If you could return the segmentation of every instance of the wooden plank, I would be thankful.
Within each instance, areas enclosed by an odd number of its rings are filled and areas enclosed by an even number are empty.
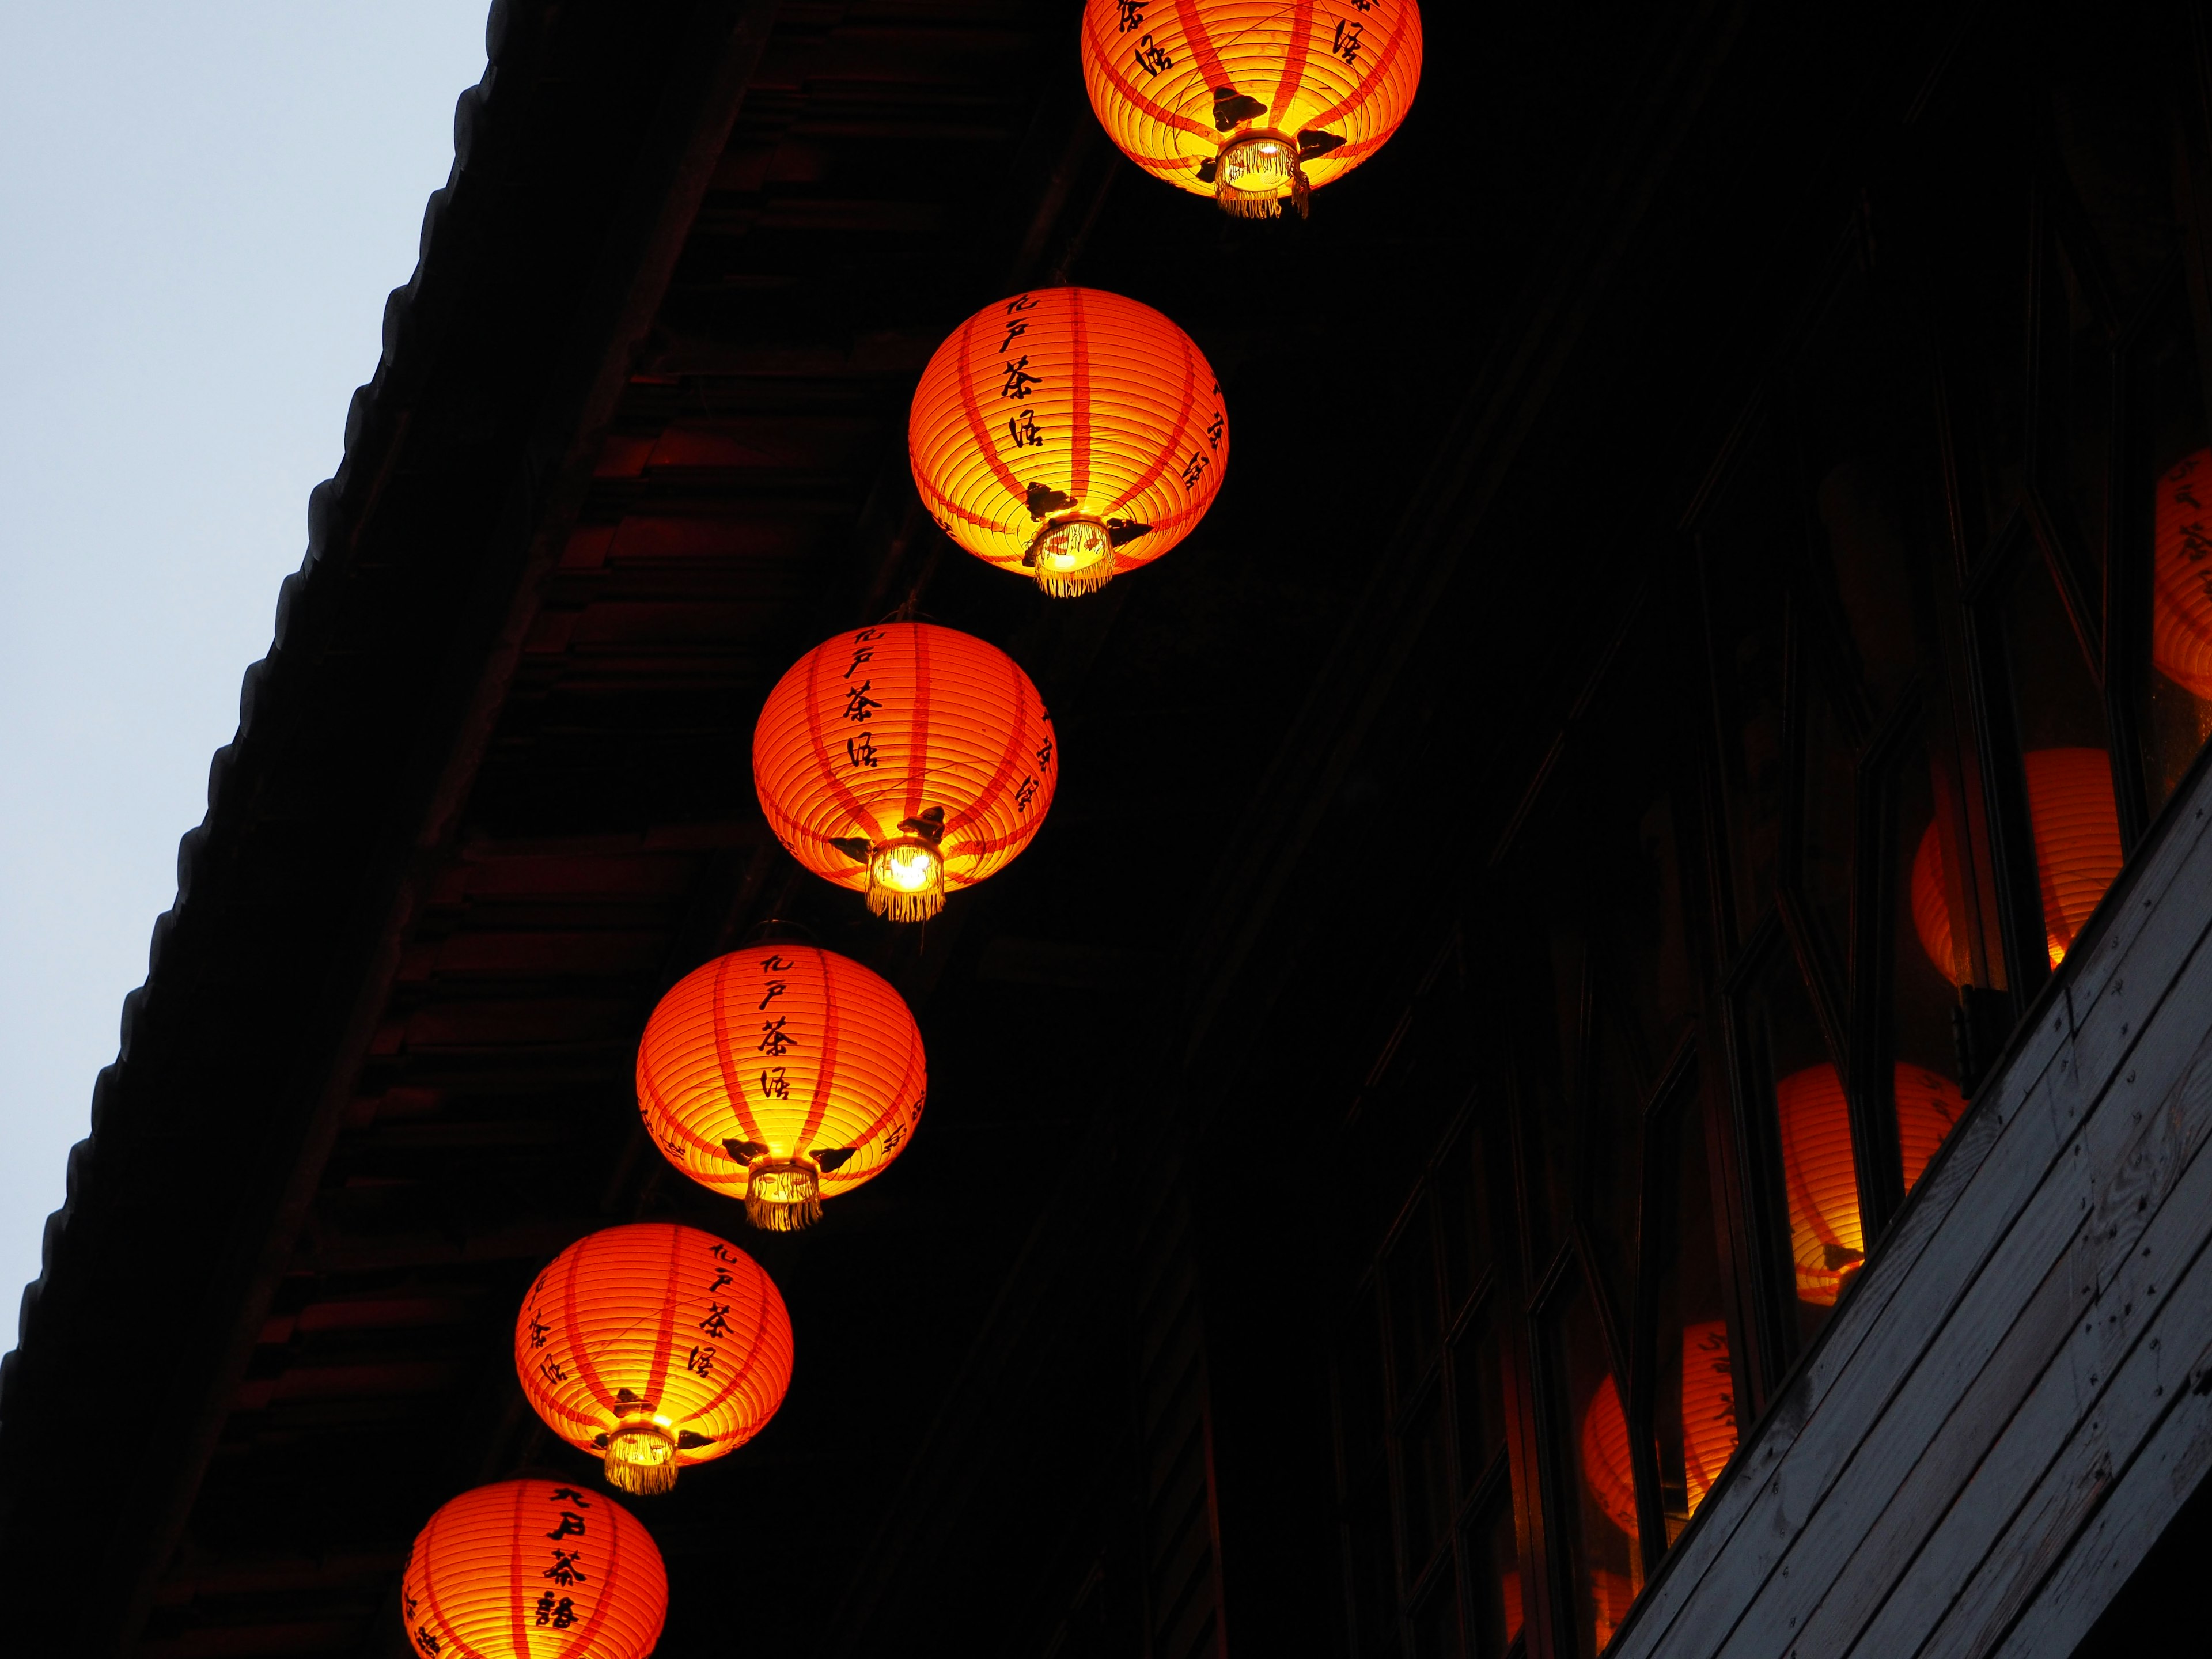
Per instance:
[[[2073,1247],[2055,1270],[2069,1281],[2071,1312],[2050,1364],[2007,1422],[1972,1481],[1945,1510],[1898,1517],[1892,1525],[1901,1543],[1926,1542],[1856,1644],[1866,1653],[1912,1652],[1934,1628],[1953,1595],[1986,1559],[2023,1503],[2046,1481],[2055,1451],[2098,1403],[2157,1319],[2168,1317],[2184,1272],[2212,1238],[2212,1157],[2203,1153],[2212,1137],[2212,1036],[2201,1036],[2188,1060],[2157,1109],[2139,1112],[2122,1094],[2104,1115],[2115,1121],[2141,1117],[2145,1133],[2082,1223]],[[2147,1057],[2140,1051],[2120,1090],[2153,1089]],[[2190,979],[2212,984],[2212,951],[2201,952]],[[2208,1271],[2201,1263],[2192,1276],[2204,1295]],[[2189,1030],[2174,1019],[2158,1033]]]
[[[2111,1490],[2103,1505],[1996,1652],[1999,1659],[2068,1659],[2183,1505],[2212,1471],[2212,1345],[2200,1351],[2179,1386],[2166,1389],[2172,1402],[2157,1431]],[[2175,1586],[2177,1595],[2189,1595],[2194,1586]],[[2196,1278],[2212,1271],[2200,1260]]]
[[[1823,1504],[1789,1546],[1787,1566],[1759,1589],[1723,1653],[1734,1658],[1775,1651],[1797,1637],[1858,1546],[1886,1522],[1903,1534],[1900,1543],[1924,1536],[1948,1504],[1951,1492],[1923,1486],[1924,1507],[1903,1509],[1893,1502],[2027,1313],[2047,1295],[2053,1275],[2069,1274],[2076,1288],[2065,1300],[2077,1305],[2127,1266],[2136,1243],[2212,1127],[2212,1087],[2178,1092],[2181,1114],[2145,1110],[2133,1097],[2161,1096],[2197,1060],[2200,1031],[2194,1023],[2173,1018],[2153,1025],[2108,1018],[2084,1028],[2074,1053],[2095,1047],[2091,1034],[2128,1024],[2147,1041],[2127,1060],[2128,1079],[2115,1105],[2091,1115],[2055,1169],[2047,1170],[1961,1299],[1929,1335],[1922,1358],[1854,1452]],[[2035,1327],[2045,1331],[2039,1353],[2018,1357],[2005,1415],[2063,1342],[2073,1316],[2044,1307]],[[2212,951],[2199,951],[2168,994],[2184,1010],[2212,1000]],[[2081,1069],[2055,1063],[2039,1097],[2055,1102],[2079,1081]],[[2191,1254],[2203,1234],[2194,1217],[2185,1219]],[[2061,1433],[2079,1413],[2072,1409],[2053,1427]],[[1876,1652],[1911,1651],[1891,1640]],[[1978,1558],[1970,1555],[1954,1565],[1964,1571]]]
[[[1996,1650],[2114,1486],[2116,1473],[2128,1468],[2180,1401],[2197,1399],[2192,1387],[2212,1360],[2212,1261],[2199,1254],[2160,1305],[2158,1314],[2084,1415],[1995,1547],[1950,1606],[1922,1652],[1923,1659],[1984,1659]],[[1871,1631],[1865,1651],[1896,1651],[1874,1648]]]
[[[1614,1650],[1624,1659],[1638,1659],[1668,1649],[1676,1626],[1698,1633],[1686,1646],[1706,1654],[1729,1634],[1974,1277],[2086,1111],[2083,1085],[2102,1082],[2120,1056],[2100,1041],[2081,1055],[2071,1052],[2081,1027],[2140,1024],[2132,1012],[2117,1023],[2091,1018],[2104,1006],[2149,1006],[2148,991],[2167,986],[2196,942],[2197,896],[2212,889],[2212,842],[2205,835],[2211,775],[2199,780],[2188,817],[2176,816],[2120,884],[1967,1118],[1914,1194],[1845,1303],[1639,1601]],[[2025,1306],[2041,1275],[2021,1289]]]

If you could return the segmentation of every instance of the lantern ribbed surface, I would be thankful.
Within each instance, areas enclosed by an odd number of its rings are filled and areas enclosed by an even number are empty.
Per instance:
[[[1060,286],[1020,294],[975,313],[941,344],[923,372],[910,409],[909,456],[916,488],[939,526],[964,550],[1062,596],[1092,591],[1115,573],[1150,562],[1185,538],[1212,503],[1229,458],[1228,427],[1219,386],[1202,354],[1181,328],[1152,307],[1103,290]]]
[[[2157,484],[2154,506],[2153,659],[2155,668],[2200,700],[2212,701],[2212,450],[2199,449],[2165,472]]]
[[[944,893],[979,883],[1007,865],[1027,846],[1047,816],[1059,763],[1052,722],[1035,687],[1012,659],[981,641],[937,624],[893,622],[838,635],[799,659],[772,690],[755,730],[753,766],[757,790],[769,825],[784,846],[809,870],[840,885],[867,893],[871,908],[900,921],[921,920],[941,908]]]
[[[665,1491],[681,1468],[724,1456],[758,1432],[775,1413],[788,1387],[793,1362],[793,1334],[783,1299],[766,1272],[738,1248],[707,1232],[672,1223],[640,1223],[602,1230],[573,1243],[540,1273],[523,1303],[514,1338],[516,1370],[527,1399],[549,1427],[571,1445],[604,1457],[608,1480],[632,1492]]]
[[[1682,1339],[1682,1406],[1686,1510],[1693,1516],[1736,1449],[1738,1429],[1733,1399],[1734,1387],[1725,1322],[1718,1320],[1693,1322],[1685,1328]]]
[[[1423,39],[1414,0],[1086,0],[1081,33],[1082,67],[1094,110],[1112,141],[1139,166],[1187,191],[1212,197],[1237,216],[1275,216],[1286,199],[1304,212],[1307,191],[1322,187],[1369,158],[1387,141],[1410,107],[1419,78]]]
[[[769,1201],[751,1194],[753,1170],[800,1167],[827,1200],[880,1174],[908,1145],[922,1114],[926,1091],[925,1054],[920,1032],[905,1003],[888,982],[856,962],[809,945],[777,942],[732,952],[694,969],[665,994],[650,1018],[637,1054],[636,1089],[644,1122],[665,1156],[694,1181],[761,1209]],[[776,1206],[755,1219],[781,1231],[811,1217],[808,1200]]]
[[[1864,1247],[1846,1099],[1835,1066],[1824,1063],[1784,1077],[1776,1086],[1798,1297],[1814,1305],[1833,1305],[1844,1285],[1863,1261]],[[1951,1080],[1929,1070],[1900,1063],[1896,1066],[1894,1086],[1904,1182],[1909,1192],[1964,1110],[1966,1103]]]
[[[471,1490],[441,1505],[416,1539],[403,1578],[401,1610],[410,1648],[423,1659],[645,1659],[659,1641],[668,1599],[662,1559],[647,1529],[602,1492],[541,1480],[515,1480]]]
[[[1625,1416],[1613,1378],[1609,1374],[1603,1376],[1585,1408],[1580,1448],[1584,1482],[1601,1512],[1623,1532],[1634,1538],[1638,1534],[1631,1450]]]
[[[2024,759],[2049,964],[2057,969],[2122,867],[2123,859],[2108,756],[2101,749],[2063,748],[2028,751]],[[1917,849],[1911,878],[1911,903],[1916,932],[1929,960],[1956,983],[1964,983],[1969,969],[1954,948],[1947,890],[1947,868],[1936,827],[1931,822]]]
[[[1693,1515],[1736,1448],[1738,1432],[1733,1403],[1733,1384],[1725,1324],[1718,1320],[1689,1324],[1682,1334],[1682,1436],[1687,1511]],[[1628,1431],[1616,1386],[1609,1374],[1601,1381],[1585,1411],[1581,1445],[1584,1480],[1601,1512],[1626,1534],[1637,1535],[1637,1514]]]

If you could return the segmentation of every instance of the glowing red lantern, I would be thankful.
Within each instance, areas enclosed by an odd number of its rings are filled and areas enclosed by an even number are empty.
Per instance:
[[[636,1062],[636,1094],[647,1128],[670,1161],[702,1185],[744,1200],[755,1225],[791,1231],[818,1219],[821,1199],[849,1191],[884,1170],[908,1143],[923,1109],[927,1079],[921,1036],[905,1004],[890,985],[860,963],[811,945],[787,942],[757,945],[719,957],[689,974],[665,995],[647,1024]]]
[[[910,408],[909,458],[916,486],[939,526],[962,548],[1004,569],[1029,572],[1047,592],[1063,597],[1095,591],[1117,573],[1154,560],[1188,534],[1212,502],[1228,461],[1228,429],[1218,380],[1194,342],[1168,318],[1139,302],[1100,290],[1060,286],[1023,294],[977,313],[942,343],[924,371]]]
[[[671,1223],[641,1223],[602,1230],[571,1244],[538,1275],[522,1306],[514,1336],[514,1364],[526,1395],[546,1425],[574,1447],[602,1454],[608,1482],[635,1494],[665,1492],[683,1467],[724,1456],[758,1432],[777,1409],[788,1386],[794,1356],[791,1327],[782,1298],[768,1274],[741,1250],[708,1233]]]
[[[2198,449],[2161,476],[2155,491],[2153,568],[2154,592],[2152,653],[2154,667],[2200,700],[2212,701],[2212,450]]]
[[[401,1609],[410,1647],[429,1659],[646,1659],[659,1641],[667,1605],[667,1583],[661,1557],[646,1528],[604,1494],[542,1480],[514,1480],[466,1492],[440,1507],[416,1539],[403,1577]]]
[[[1193,193],[1212,195],[1224,210],[1242,217],[1276,217],[1285,198],[1304,215],[1309,193],[1359,165],[1385,143],[1409,108],[1419,82],[1423,42],[1415,0],[1357,0],[1346,6],[1282,0],[1086,0],[1080,43],[1084,75],[1095,112],[1114,143],[1141,167]]]
[[[1733,1454],[1738,1440],[1725,1322],[1708,1320],[1686,1326],[1682,1335],[1682,1431],[1687,1510],[1692,1515]],[[1638,1531],[1628,1432],[1616,1385],[1609,1374],[1601,1380],[1585,1409],[1582,1437],[1582,1459],[1585,1482],[1601,1514],[1632,1538]]]
[[[1057,776],[1054,726],[1034,684],[1010,657],[977,639],[935,624],[891,622],[839,635],[800,658],[772,690],[755,730],[752,762],[757,791],[771,829],[802,866],[836,884],[866,892],[870,910],[901,921],[924,920],[941,910],[945,892],[975,884],[1006,866],[1029,844],[1047,816]]]
[[[2108,756],[2100,749],[2064,748],[2029,751],[2023,757],[2050,966],[2057,967],[2122,866],[2123,857]],[[1970,969],[1957,950],[1950,923],[1948,871],[1936,823],[1930,823],[1917,850],[1911,877],[1911,903],[1916,931],[1930,961],[1956,983],[1965,984]]]
[[[1783,1078],[1776,1085],[1798,1297],[1818,1306],[1833,1305],[1844,1284],[1863,1261],[1865,1249],[1845,1095],[1834,1066],[1823,1063]],[[1966,1105],[1952,1080],[1922,1067],[1899,1064],[1895,1070],[1895,1097],[1905,1186],[1912,1188]]]

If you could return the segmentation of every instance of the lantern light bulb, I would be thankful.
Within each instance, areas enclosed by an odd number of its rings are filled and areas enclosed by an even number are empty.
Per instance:
[[[1033,549],[1037,584],[1054,597],[1072,597],[1095,591],[1112,578],[1115,569],[1115,551],[1109,533],[1102,523],[1089,518],[1073,518],[1051,523],[1039,537]]]
[[[1295,187],[1303,182],[1303,175],[1292,147],[1277,135],[1251,135],[1232,141],[1222,150],[1218,163],[1218,177],[1228,188],[1244,196],[1265,198],[1270,204],[1285,187]]]
[[[942,879],[942,860],[935,849],[913,843],[900,843],[884,848],[876,854],[872,873],[879,884],[896,892],[912,894],[926,891]]]

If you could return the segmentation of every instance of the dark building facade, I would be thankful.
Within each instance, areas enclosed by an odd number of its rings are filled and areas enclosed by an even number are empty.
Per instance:
[[[1073,0],[710,0],[652,6],[502,2],[372,379],[193,832],[0,1379],[0,1532],[25,1652],[401,1656],[398,1575],[417,1528],[448,1497],[522,1469],[592,1475],[530,1413],[512,1369],[514,1309],[546,1260],[596,1227],[665,1217],[738,1241],[782,1285],[799,1353],[789,1401],[757,1443],[634,1505],[670,1566],[670,1657],[732,1651],[1191,1659],[1236,1651],[1364,1659],[2124,1652],[2167,1639],[2212,1462],[2212,1174],[2202,939],[2212,926],[2212,646],[2193,469],[2212,487],[2212,16],[2199,6],[1429,8],[1421,93],[1398,136],[1296,221],[1236,221],[1137,172],[1097,129],[1077,69]],[[906,403],[936,343],[982,304],[1068,280],[1142,299],[1189,330],[1220,376],[1237,447],[1219,500],[1187,544],[1088,599],[1050,600],[953,548],[913,492]],[[899,613],[957,625],[1009,651],[1052,704],[1064,770],[1049,823],[1020,862],[923,927],[891,925],[797,868],[766,827],[748,768],[752,722],[783,667],[828,634]],[[800,1234],[768,1234],[665,1164],[637,1121],[630,1065],[659,994],[774,916],[891,979],[930,1044],[930,1115],[899,1164]]]

